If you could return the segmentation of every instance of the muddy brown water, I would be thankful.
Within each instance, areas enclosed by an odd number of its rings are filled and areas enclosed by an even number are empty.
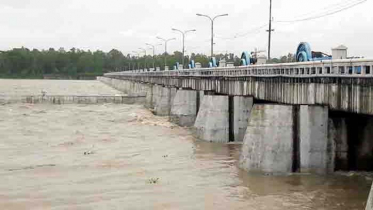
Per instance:
[[[322,176],[302,174],[275,176],[267,176],[260,174],[250,174],[241,170],[237,166],[241,145],[214,144],[196,140],[188,129],[182,128],[168,122],[167,118],[155,116],[140,105],[51,105],[5,104],[0,106],[0,209],[164,209],[242,209],[265,210],[332,209],[344,210],[363,209],[368,195],[371,179],[365,176],[357,176],[349,174]]]

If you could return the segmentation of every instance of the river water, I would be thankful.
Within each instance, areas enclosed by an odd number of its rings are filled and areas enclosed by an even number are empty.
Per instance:
[[[229,144],[215,144],[196,140],[188,129],[169,123],[167,118],[155,116],[140,105],[58,105],[2,104],[0,110],[0,209],[160,209],[222,209],[281,210],[318,209],[333,209],[344,210],[363,209],[366,201],[372,180],[365,176],[356,176],[351,173],[323,176],[302,174],[277,176],[267,176],[259,174],[250,174],[239,169],[237,165],[241,145]]]

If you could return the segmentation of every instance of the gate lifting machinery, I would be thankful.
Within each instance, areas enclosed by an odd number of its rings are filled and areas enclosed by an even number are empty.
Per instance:
[[[298,45],[295,57],[296,62],[320,61],[325,60],[331,60],[332,56],[322,52],[318,51],[312,51],[309,43],[305,42],[302,42]],[[241,66],[255,65],[258,61],[257,57],[257,53],[252,52],[252,53],[247,52],[249,51],[244,51],[241,55],[240,66]],[[212,57],[209,62],[209,68],[214,68],[219,66],[219,61],[217,61],[215,57]],[[188,66],[190,70],[196,67],[194,62],[192,59]]]
[[[333,57],[329,55],[322,52],[316,51],[311,51],[311,48],[308,42],[302,42],[298,45],[296,54],[296,61],[299,62],[316,61],[327,60],[331,60],[332,58]]]

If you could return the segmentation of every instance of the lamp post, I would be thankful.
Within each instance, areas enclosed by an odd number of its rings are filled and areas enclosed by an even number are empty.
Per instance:
[[[213,42],[214,36],[214,23],[215,19],[219,17],[228,16],[228,14],[224,14],[218,15],[212,18],[210,16],[201,14],[197,14],[195,15],[205,17],[211,20],[211,57],[213,57],[213,50],[214,40]]]
[[[144,68],[147,69],[147,56],[146,58],[147,54],[146,49],[142,48],[138,48],[138,49],[143,51],[145,55],[145,62],[144,60],[145,64]]]
[[[156,37],[156,38],[161,40],[165,42],[165,56],[164,60],[165,64],[165,68],[167,65],[167,44],[169,41],[176,40],[175,38],[167,39],[165,39],[161,37]]]
[[[196,30],[194,29],[190,30],[182,31],[178,29],[172,28],[173,31],[176,31],[181,33],[182,35],[182,45],[183,43],[182,52],[182,64],[184,68],[186,66],[184,65],[185,63],[185,35],[190,32],[195,32]]]
[[[160,44],[154,45],[147,43],[145,44],[149,46],[152,48],[153,52],[153,69],[155,69],[155,46],[159,46],[163,44]]]

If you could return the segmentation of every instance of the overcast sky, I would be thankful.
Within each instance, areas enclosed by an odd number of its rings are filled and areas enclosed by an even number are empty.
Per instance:
[[[84,49],[109,51],[114,48],[120,50],[124,53],[130,53],[140,47],[146,47],[145,43],[160,43],[155,36],[178,39],[169,43],[168,51],[181,50],[181,35],[171,31],[172,27],[184,30],[196,28],[197,32],[188,34],[186,40],[186,51],[191,52],[200,52],[210,54],[210,21],[202,17],[197,17],[195,13],[214,15],[228,13],[229,17],[221,17],[215,21],[215,52],[230,52],[239,53],[246,50],[250,51],[255,48],[266,50],[268,43],[268,34],[265,28],[254,30],[268,23],[269,15],[269,0],[119,0],[0,0],[0,49],[5,50],[24,46],[28,48],[46,49],[63,47],[67,50],[73,47]],[[298,43],[305,40],[310,43],[313,50],[331,53],[331,48],[343,44],[349,48],[348,56],[363,56],[373,58],[373,0],[369,0],[362,4],[334,15],[315,20],[292,23],[273,23],[272,55],[276,57],[290,52],[294,53]],[[273,0],[273,15],[274,21],[300,19],[325,13],[360,0]],[[159,46],[156,53],[163,53],[164,46]]]

